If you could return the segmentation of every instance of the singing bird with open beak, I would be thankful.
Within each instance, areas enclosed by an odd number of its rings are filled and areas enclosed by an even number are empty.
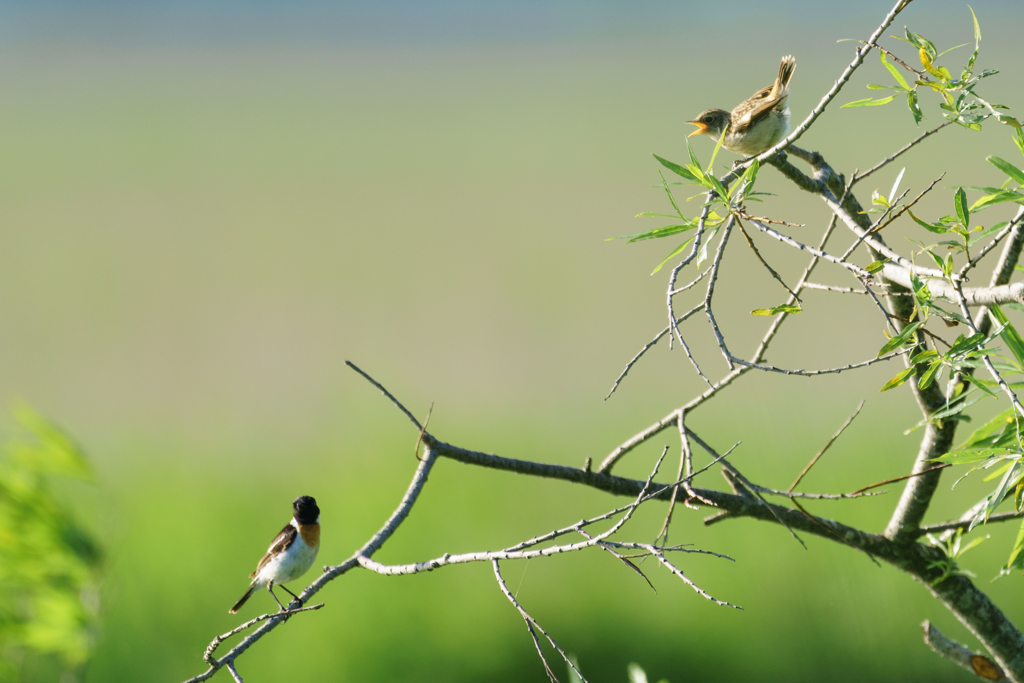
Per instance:
[[[686,137],[702,134],[717,140],[725,133],[722,146],[731,151],[746,156],[756,155],[770,149],[788,134],[790,113],[787,104],[789,93],[789,84],[795,70],[795,58],[789,55],[782,58],[777,78],[773,84],[762,89],[735,107],[731,112],[720,109],[708,109],[693,120],[686,122],[699,127]]]

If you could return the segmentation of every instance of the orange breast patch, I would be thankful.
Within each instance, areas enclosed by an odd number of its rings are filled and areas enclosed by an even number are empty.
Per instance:
[[[313,548],[317,548],[320,540],[320,524],[307,524],[299,526],[299,532],[304,542],[309,546]]]

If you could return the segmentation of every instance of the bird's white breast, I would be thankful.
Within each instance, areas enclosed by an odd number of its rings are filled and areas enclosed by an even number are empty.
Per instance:
[[[723,141],[723,146],[730,151],[747,156],[759,154],[766,151],[783,139],[789,129],[790,112],[787,108],[780,111],[774,110],[740,135],[733,134],[730,130]]]
[[[265,585],[269,582],[276,584],[288,583],[304,574],[312,565],[317,555],[318,547],[312,547],[305,542],[301,534],[297,534],[290,547],[273,558],[262,568],[256,580]]]

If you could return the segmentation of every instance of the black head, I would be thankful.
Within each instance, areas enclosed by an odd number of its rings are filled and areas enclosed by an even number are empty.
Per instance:
[[[695,119],[688,122],[698,127],[698,130],[692,132],[688,137],[692,137],[693,135],[704,134],[715,138],[719,138],[730,122],[730,112],[719,109],[710,109],[703,112]]]
[[[294,500],[293,504],[294,518],[299,524],[311,524],[318,523],[320,511],[314,498],[310,496],[300,496]]]

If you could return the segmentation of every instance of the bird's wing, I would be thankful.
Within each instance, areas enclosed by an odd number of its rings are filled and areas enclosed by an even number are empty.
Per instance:
[[[739,116],[732,122],[732,133],[741,134],[763,118],[778,104],[779,99],[772,96],[774,84],[759,90],[742,104],[747,105],[745,112],[738,112]]]
[[[260,560],[255,571],[250,576],[250,578],[255,578],[265,565],[276,556],[286,550],[291,546],[298,534],[298,530],[291,524],[287,524],[274,539],[267,552]]]
[[[774,109],[782,110],[789,95],[789,84],[795,70],[795,60],[790,54],[781,59],[778,76],[772,85],[761,89],[740,106],[745,106],[746,110],[742,112],[734,112],[738,115],[733,117],[732,127],[734,133],[742,133],[766,116]]]

